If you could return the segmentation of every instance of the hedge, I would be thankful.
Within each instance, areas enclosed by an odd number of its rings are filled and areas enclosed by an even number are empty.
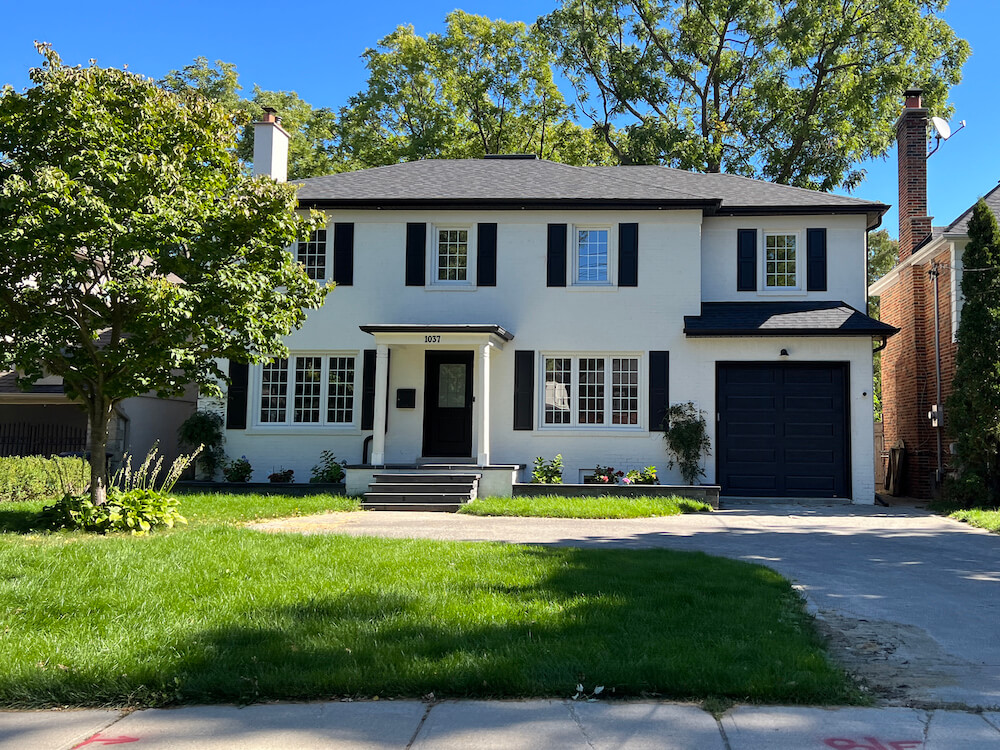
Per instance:
[[[61,496],[64,492],[71,491],[78,492],[84,489],[89,482],[89,466],[83,458],[67,458],[32,456],[30,457],[0,457],[0,502],[15,501],[46,500]]]

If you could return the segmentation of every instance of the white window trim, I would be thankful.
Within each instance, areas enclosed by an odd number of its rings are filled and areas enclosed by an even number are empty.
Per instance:
[[[643,427],[646,423],[647,398],[642,397],[648,387],[646,355],[642,352],[633,351],[613,352],[599,351],[595,352],[575,351],[544,351],[539,354],[536,383],[538,424],[537,431],[592,435],[596,433],[620,433],[642,435],[649,434]],[[605,424],[579,424],[578,417],[579,362],[581,358],[603,358],[605,362]],[[636,425],[615,425],[611,423],[612,402],[611,363],[612,358],[629,358],[638,360],[637,387],[638,409]],[[567,424],[546,424],[545,419],[545,361],[550,358],[567,358],[571,360],[571,386],[570,411],[571,421]]]
[[[254,431],[311,434],[319,431],[332,432],[357,432],[359,428],[362,390],[361,392],[361,353],[357,351],[291,351],[288,355],[288,374],[284,422],[261,422],[261,401],[263,385],[263,364],[254,366],[253,389],[251,405],[253,410],[250,425]],[[294,410],[295,361],[296,357],[319,357],[321,362],[320,422],[297,422],[293,420]],[[327,422],[329,387],[329,360],[333,357],[354,357],[354,399],[352,407],[353,422]]]
[[[447,223],[437,224],[431,223],[429,227],[427,246],[427,267],[426,271],[428,282],[425,286],[430,289],[445,290],[471,290],[476,288],[477,271],[478,239],[478,232],[476,224]],[[468,236],[467,251],[467,277],[466,281],[452,280],[438,280],[439,247],[438,242],[438,233],[443,230],[465,230]]]
[[[326,232],[324,243],[324,255],[323,274],[321,278],[315,279],[316,282],[321,283],[325,282],[331,278],[331,264],[332,260],[331,243],[331,238],[332,232],[329,226],[320,228]],[[296,241],[291,247],[293,259],[304,267],[306,266],[299,261],[299,252],[300,242]]]
[[[760,279],[758,290],[761,294],[781,296],[786,295],[800,295],[804,293],[803,279],[805,274],[805,250],[802,230],[780,229],[774,229],[766,228],[759,231],[760,262]],[[796,246],[796,285],[792,287],[771,287],[767,285],[767,236],[790,235],[795,236]]]
[[[572,280],[569,287],[578,289],[605,290],[617,288],[617,264],[618,250],[617,245],[618,239],[617,224],[587,224],[571,225],[568,240],[569,246],[568,251],[571,255]],[[607,251],[608,255],[607,269],[608,277],[606,281],[580,281],[578,233],[582,231],[594,231],[596,230],[607,231],[608,235]]]

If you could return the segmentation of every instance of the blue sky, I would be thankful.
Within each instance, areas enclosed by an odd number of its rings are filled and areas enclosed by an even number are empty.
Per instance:
[[[413,24],[419,34],[442,30],[444,16],[456,7],[485,16],[530,22],[556,5],[556,0],[469,0],[459,5],[451,2],[383,0],[377,3],[301,1],[290,5],[252,0],[235,3],[182,0],[171,2],[92,0],[88,2],[53,0],[45,4],[5,3],[0,34],[0,84],[9,83],[20,89],[29,84],[28,69],[39,62],[32,40],[50,41],[66,62],[77,65],[93,58],[107,67],[127,64],[131,70],[157,78],[199,56],[236,63],[245,89],[252,90],[254,82],[267,89],[294,90],[314,106],[338,107],[364,86],[365,74],[361,53],[400,24]],[[1000,4],[994,0],[955,0],[944,15],[958,34],[969,41],[974,52],[965,66],[963,83],[951,92],[956,111],[952,123],[965,119],[969,125],[928,161],[929,210],[938,225],[948,223],[1000,181],[1000,159],[996,73],[1000,68],[1000,48],[995,37],[1000,25]],[[865,164],[869,178],[853,195],[895,205],[897,198],[895,152],[885,159]],[[895,236],[897,221],[895,209],[885,216],[883,225]]]

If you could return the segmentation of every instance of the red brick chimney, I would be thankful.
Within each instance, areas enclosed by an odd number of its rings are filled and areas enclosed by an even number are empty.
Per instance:
[[[931,217],[927,215],[927,172],[926,168],[928,111],[923,105],[919,88],[911,87],[904,92],[905,100],[904,108],[896,123],[898,152],[899,230],[898,252],[900,261],[912,254],[915,248],[931,235]]]

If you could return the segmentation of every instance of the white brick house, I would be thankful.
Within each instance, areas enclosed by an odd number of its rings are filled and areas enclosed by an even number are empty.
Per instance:
[[[422,161],[304,180],[298,192],[300,205],[325,211],[328,228],[293,250],[314,278],[338,282],[322,309],[311,312],[304,327],[289,337],[290,358],[262,366],[235,366],[228,402],[227,453],[249,458],[259,480],[278,468],[292,468],[303,482],[323,449],[365,469],[349,470],[349,489],[361,490],[377,467],[453,461],[488,466],[530,465],[535,456],[564,456],[566,482],[577,482],[598,463],[624,469],[656,464],[665,483],[681,481],[669,471],[660,427],[667,404],[694,401],[707,415],[713,453],[705,459],[706,480],[731,496],[848,497],[861,504],[874,501],[871,342],[896,330],[866,317],[866,230],[877,225],[887,206],[726,175],[704,175],[657,167],[575,167],[523,157],[500,157],[481,160]]]

